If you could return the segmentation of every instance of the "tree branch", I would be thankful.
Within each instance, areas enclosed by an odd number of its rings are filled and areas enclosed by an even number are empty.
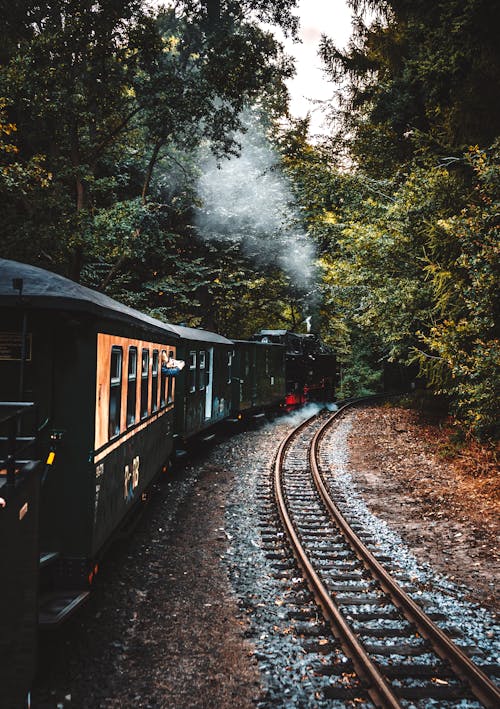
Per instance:
[[[123,121],[103,139],[95,149],[92,162],[97,160],[102,151],[108,144],[112,142],[115,137],[123,130],[130,121],[142,108],[141,106],[138,106],[127,116],[123,120]]]
[[[436,360],[445,362],[445,359],[441,357],[432,355],[425,352],[414,346],[413,349],[427,358]]]
[[[121,267],[126,259],[126,257],[123,253],[119,258],[117,262],[113,265],[99,286],[98,291],[104,292],[114,276]]]
[[[148,165],[142,191],[142,200],[143,206],[146,202],[146,196],[148,192],[154,168],[161,148],[165,142],[165,138],[160,138],[155,145]]]

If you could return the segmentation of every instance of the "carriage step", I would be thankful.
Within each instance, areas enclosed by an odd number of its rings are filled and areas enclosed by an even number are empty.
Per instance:
[[[86,601],[90,594],[88,590],[83,591],[79,590],[70,590],[51,593],[41,597],[39,604],[39,627],[48,629],[57,627],[72,614]]]
[[[39,568],[41,569],[45,567],[53,562],[59,558],[60,554],[59,552],[45,552],[41,551],[39,558]]]

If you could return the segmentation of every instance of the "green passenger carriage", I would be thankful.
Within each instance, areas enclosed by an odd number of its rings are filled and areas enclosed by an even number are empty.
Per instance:
[[[334,356],[322,350],[318,341],[311,336],[277,331],[262,331],[251,341],[231,340],[212,332],[160,322],[91,289],[40,268],[0,259],[0,401],[15,408],[34,401],[37,414],[35,428],[38,450],[34,458],[42,461],[39,521],[35,526],[40,552],[39,576],[41,625],[56,625],[86,599],[105,547],[127,520],[163,468],[189,441],[212,438],[216,426],[222,422],[263,416],[266,411],[288,404],[300,404],[318,390],[318,399],[333,394]],[[21,479],[22,458],[12,467],[0,446],[0,481],[8,474]],[[33,440],[32,432],[18,425],[15,438]],[[0,504],[0,524],[8,518]],[[7,591],[6,584],[0,588],[0,602]]]
[[[231,398],[231,386],[234,344],[231,340],[211,332],[182,326],[171,326],[179,336],[178,356],[184,363],[184,367],[176,378],[178,389],[175,408],[175,433],[178,440],[177,445],[181,446],[190,439],[205,433],[212,427],[226,418],[230,414]]]
[[[56,587],[60,593],[46,596],[47,604],[41,606],[41,619],[47,623],[56,623],[83,598],[97,568],[96,561],[113,532],[120,526],[172,453],[175,385],[171,377],[162,377],[160,363],[162,350],[176,351],[180,338],[174,328],[148,317],[105,296],[66,279],[38,268],[9,261],[0,261],[0,401],[33,401],[37,403],[40,446],[46,466],[41,494],[39,541],[42,561],[45,565],[46,591]]]

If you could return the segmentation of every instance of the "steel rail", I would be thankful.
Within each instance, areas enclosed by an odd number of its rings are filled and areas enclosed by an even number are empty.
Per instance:
[[[365,566],[377,579],[383,589],[409,620],[414,623],[420,634],[431,642],[437,654],[444,660],[448,661],[457,675],[467,683],[478,700],[484,705],[493,709],[500,707],[500,690],[482,671],[427,615],[395,581],[359,538],[331,499],[318,466],[319,448],[320,441],[336,416],[352,404],[349,403],[342,407],[331,416],[314,435],[309,452],[309,461],[314,481],[323,500],[334,521],[348,540]]]
[[[333,631],[334,635],[339,639],[352,662],[356,672],[360,678],[366,682],[367,686],[365,690],[376,706],[394,709],[401,709],[401,703],[377,667],[370,658],[354,633],[346,622],[311,564],[295,530],[291,519],[288,513],[281,483],[283,466],[286,450],[292,440],[317,417],[313,416],[303,422],[286,437],[280,445],[275,459],[274,470],[274,485],[275,495],[280,516],[284,527],[293,549],[294,555],[306,578],[313,593]]]

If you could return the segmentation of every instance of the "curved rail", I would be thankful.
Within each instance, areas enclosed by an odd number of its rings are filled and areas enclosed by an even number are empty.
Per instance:
[[[286,437],[278,449],[274,467],[274,482],[275,494],[280,515],[286,532],[290,540],[296,558],[309,583],[314,595],[336,635],[346,644],[348,653],[352,661],[357,674],[368,683],[367,692],[376,705],[387,707],[398,708],[402,705],[374,663],[370,659],[363,647],[344,619],[310,562],[304,549],[296,533],[291,519],[288,513],[281,486],[281,471],[286,450],[291,440],[314,420],[316,415],[303,422]]]
[[[392,601],[415,626],[421,635],[432,644],[438,656],[449,663],[455,672],[469,687],[478,700],[487,707],[500,707],[500,690],[481,670],[425,613],[394,580],[357,536],[331,499],[319,469],[318,460],[320,441],[333,420],[348,407],[359,402],[348,402],[323,423],[313,436],[309,451],[309,463],[314,482],[332,520],[346,538],[356,554]],[[282,472],[285,455],[292,441],[318,417],[312,416],[304,421],[290,433],[279,446],[274,465],[274,490],[279,513],[294,554],[325,617],[329,622],[335,635],[340,639],[359,677],[367,683],[366,692],[377,706],[396,708],[401,706],[399,698],[349,626],[323,583],[313,567],[300,540],[288,511],[282,487]]]
[[[474,695],[487,707],[500,707],[500,690],[480,669],[428,616],[394,580],[387,570],[383,567],[355,533],[329,496],[318,466],[319,450],[320,441],[336,415],[350,405],[346,405],[329,418],[314,435],[309,452],[309,461],[316,486],[334,522],[338,526],[367,568],[376,578],[383,589],[409,620],[414,623],[420,634],[431,642],[438,655],[444,660],[448,661],[456,674],[469,685]]]

